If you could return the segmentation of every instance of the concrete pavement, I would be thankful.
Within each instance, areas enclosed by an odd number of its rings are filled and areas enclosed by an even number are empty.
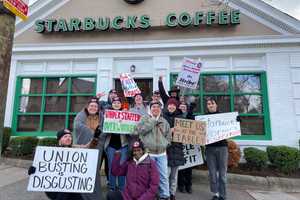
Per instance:
[[[23,168],[19,168],[6,165],[0,164],[0,200],[22,200],[26,199],[31,200],[48,200],[44,193],[38,192],[27,192],[27,187],[28,181],[27,170]],[[254,186],[250,188],[244,188],[237,185],[228,185],[228,200],[277,200],[295,200],[300,199],[300,193],[285,193],[273,191],[259,191],[259,189]],[[193,185],[193,194],[177,193],[176,197],[179,200],[209,200],[211,197],[209,190],[208,184],[198,183],[196,180],[196,184]]]

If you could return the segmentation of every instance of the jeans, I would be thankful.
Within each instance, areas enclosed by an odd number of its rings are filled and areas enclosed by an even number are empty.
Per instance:
[[[177,167],[168,167],[169,179],[169,186],[170,194],[175,196],[177,187],[177,183],[178,173],[179,166],[175,166]]]
[[[114,156],[114,155],[117,150],[111,147],[109,145],[106,149],[107,159],[108,159],[109,175],[109,186],[110,190],[116,190],[117,188],[116,180],[117,181],[118,179],[118,189],[122,191],[123,191],[125,183],[125,176],[119,176],[117,177],[112,175],[112,171],[111,173],[112,167],[112,163]],[[121,153],[121,157],[120,161],[121,163],[127,160],[127,158],[128,146],[125,146],[118,149]]]
[[[160,198],[169,198],[170,194],[169,189],[169,181],[168,174],[167,155],[155,156],[151,156],[150,154],[151,159],[155,161],[159,172],[160,177],[159,188],[159,194]]]
[[[226,191],[227,173],[228,153],[228,147],[226,146],[222,146],[218,147],[207,147],[206,150],[206,156],[209,173],[210,182],[210,186],[211,192],[215,193],[219,193],[220,197],[222,197],[226,200]]]

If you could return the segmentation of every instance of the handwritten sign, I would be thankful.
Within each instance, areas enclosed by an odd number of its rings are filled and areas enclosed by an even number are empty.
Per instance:
[[[104,123],[103,128],[103,132],[110,133],[124,134],[128,134],[132,133],[137,124],[140,120],[141,116],[138,114],[131,112],[126,111],[106,110],[105,113]]]
[[[185,163],[184,165],[179,167],[179,170],[188,168],[196,166],[201,165],[204,163],[203,159],[200,145],[185,144],[184,147],[184,151],[183,149],[185,159]]]
[[[179,142],[185,144],[199,144],[203,145],[205,144],[206,126],[205,122],[203,122],[192,120],[185,119],[175,118],[173,138],[174,143],[175,142]]]
[[[240,124],[236,119],[238,115],[238,112],[231,112],[229,113],[215,114],[198,116],[197,115],[195,119],[198,121],[206,122],[207,126],[206,143],[206,144],[210,144],[216,142],[233,137],[241,135]]]
[[[17,16],[21,18],[22,20],[26,20],[28,17],[27,18],[28,12],[28,6],[29,0],[4,0],[3,3],[4,6],[13,13]]]
[[[98,150],[90,149],[69,148],[51,147],[47,147],[37,146],[33,164],[36,169],[36,172],[30,176],[28,187],[27,186],[28,191],[36,191],[59,192],[68,192],[87,193],[91,193],[94,191],[96,171],[97,166]]]
[[[202,66],[202,63],[199,61],[194,61],[193,59],[185,58],[184,58],[181,72],[180,72],[176,81],[176,85],[181,86],[187,88],[196,89],[197,87],[200,75],[200,71]]]
[[[124,73],[120,75],[120,79],[122,87],[124,94],[125,97],[132,97],[136,95],[136,94],[140,94],[141,92],[134,80],[130,75],[129,73]]]

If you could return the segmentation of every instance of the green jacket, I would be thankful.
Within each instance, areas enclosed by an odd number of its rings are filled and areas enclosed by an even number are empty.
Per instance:
[[[171,140],[171,136],[170,127],[168,123],[163,117],[159,117],[159,119],[157,120],[153,118],[149,115],[144,115],[141,119],[139,123],[137,125],[134,131],[134,134],[138,135],[141,140],[144,144],[145,147],[148,152],[154,154],[158,154],[166,152],[166,147],[170,144]]]

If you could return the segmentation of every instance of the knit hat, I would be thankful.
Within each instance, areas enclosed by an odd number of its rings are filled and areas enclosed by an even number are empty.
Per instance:
[[[178,101],[174,98],[170,98],[167,102],[167,106],[171,104],[175,105],[177,108],[178,104]]]
[[[139,148],[143,149],[144,151],[144,144],[139,140],[137,140],[133,142],[132,145],[132,149]]]
[[[61,129],[63,130],[59,130],[57,133],[57,141],[59,141],[64,135],[68,134],[72,135],[71,131],[67,129]]]
[[[91,103],[96,103],[99,107],[99,99],[97,97],[93,97],[89,100],[88,105]]]
[[[180,88],[177,86],[173,86],[168,92],[170,96],[172,92],[180,93],[178,92],[180,92]]]
[[[159,90],[155,90],[153,93],[153,95],[156,94],[156,95],[160,95],[160,94]]]
[[[151,101],[149,107],[150,105],[150,110],[152,106],[155,105],[155,104],[160,106],[161,108],[162,104],[158,101]]]
[[[112,103],[116,101],[119,101],[121,104],[121,99],[118,97],[116,97],[112,99]]]

